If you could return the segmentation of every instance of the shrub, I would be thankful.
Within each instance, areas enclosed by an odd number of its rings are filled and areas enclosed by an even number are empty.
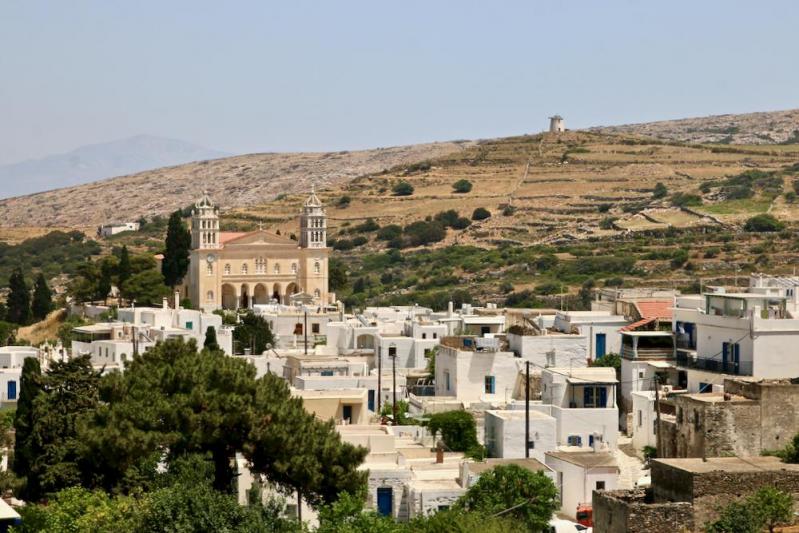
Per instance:
[[[349,206],[351,202],[351,197],[347,195],[343,195],[337,200],[336,205],[337,207],[341,208],[345,208]]]
[[[702,199],[698,195],[686,193],[679,192],[673,194],[670,200],[673,205],[678,207],[697,206],[702,205]]]
[[[659,199],[664,198],[668,195],[668,190],[662,182],[658,182],[654,188],[652,196],[655,199]]]
[[[508,205],[503,208],[502,212],[503,216],[511,216],[515,213],[516,209],[513,205]]]
[[[395,196],[408,196],[414,194],[414,187],[408,182],[404,180],[401,180],[392,187],[392,191]]]
[[[460,179],[453,184],[453,191],[456,193],[467,193],[471,191],[473,186],[469,180],[464,179]]]
[[[612,206],[612,204],[606,203],[602,203],[604,204],[599,204],[597,207],[598,212],[601,213],[608,213]]]
[[[354,233],[366,233],[376,231],[381,228],[372,218],[368,218],[365,222],[353,227],[351,231]]]
[[[440,241],[444,239],[446,235],[445,227],[440,222],[434,221],[419,221],[409,224],[404,228],[403,232],[408,241],[411,246],[418,246]]]
[[[744,230],[750,232],[774,232],[784,230],[785,225],[770,214],[765,213],[763,214],[755,215],[747,220],[744,226]]]
[[[789,191],[784,194],[784,197],[787,203],[794,203],[796,200],[797,194],[793,191]]]
[[[431,433],[435,435],[440,435],[444,443],[450,450],[458,452],[468,452],[479,447],[480,445],[477,439],[476,423],[474,417],[467,411],[456,410],[441,413],[433,414],[427,424]]]
[[[720,251],[721,250],[717,247],[710,247],[705,250],[704,254],[704,258],[710,259],[713,258],[717,257]]]
[[[402,227],[396,224],[391,224],[381,228],[377,231],[376,238],[379,240],[390,241],[401,236],[402,232]]]
[[[486,209],[482,207],[479,207],[474,210],[471,218],[476,221],[483,220],[491,217],[491,212]]]

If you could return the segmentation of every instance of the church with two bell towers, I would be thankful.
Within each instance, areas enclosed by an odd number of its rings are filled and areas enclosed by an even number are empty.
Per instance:
[[[190,253],[190,264],[184,288],[194,307],[203,310],[250,308],[254,305],[276,303],[290,305],[298,301],[319,306],[327,305],[332,297],[328,290],[328,271],[329,251],[326,240],[326,213],[320,200],[313,190],[301,209],[299,242],[262,229],[250,232],[220,232],[218,208],[206,192],[195,204],[191,219],[192,249]]]

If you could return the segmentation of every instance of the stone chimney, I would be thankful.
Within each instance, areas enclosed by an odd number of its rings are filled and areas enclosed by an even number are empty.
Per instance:
[[[444,460],[444,452],[443,443],[439,440],[436,447],[436,464],[443,464]]]

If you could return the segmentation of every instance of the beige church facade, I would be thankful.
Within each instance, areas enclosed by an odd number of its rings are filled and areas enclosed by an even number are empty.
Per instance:
[[[301,300],[319,306],[329,303],[332,296],[328,292],[328,270],[329,250],[326,244],[326,213],[318,198],[313,191],[304,204],[300,216],[300,239],[296,241],[261,229],[248,233],[219,231],[219,210],[206,193],[195,205],[191,221],[192,247],[185,289],[195,308],[206,310],[248,308],[258,304],[279,303],[289,305]]]

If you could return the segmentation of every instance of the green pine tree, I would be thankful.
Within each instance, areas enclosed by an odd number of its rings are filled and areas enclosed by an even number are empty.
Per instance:
[[[29,323],[31,316],[30,297],[30,293],[21,268],[17,267],[12,273],[9,279],[9,287],[10,291],[7,300],[7,320],[10,322],[23,325]]]
[[[162,272],[166,284],[172,288],[179,284],[188,271],[191,242],[191,235],[182,220],[180,211],[176,211],[169,217],[165,246],[164,257],[162,263]]]
[[[30,470],[36,453],[33,438],[34,421],[33,416],[33,404],[42,391],[42,377],[40,363],[36,357],[25,358],[20,379],[20,392],[14,419],[15,437],[13,471],[20,476],[26,476]]]
[[[206,331],[204,343],[204,349],[219,351],[220,347],[217,340],[216,330],[213,326],[209,326]]]
[[[99,300],[103,300],[104,303],[107,303],[107,299],[112,287],[112,265],[107,261],[103,261],[100,267],[100,277],[97,284],[97,291],[94,299]]]
[[[46,282],[44,275],[40,273],[35,282],[32,305],[31,306],[33,317],[37,320],[43,320],[53,308],[52,293]]]

